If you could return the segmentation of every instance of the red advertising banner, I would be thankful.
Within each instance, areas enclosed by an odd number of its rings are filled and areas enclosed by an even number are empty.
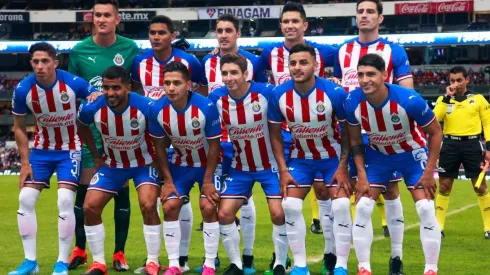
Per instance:
[[[434,2],[425,2],[395,3],[395,15],[409,15],[426,14],[449,13],[472,12],[474,4],[472,0],[470,1],[461,1],[456,1]]]

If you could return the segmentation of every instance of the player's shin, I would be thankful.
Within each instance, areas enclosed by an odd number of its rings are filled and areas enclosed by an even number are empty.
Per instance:
[[[75,237],[76,239],[75,244],[79,249],[85,250],[86,246],[86,239],[84,227],[84,216],[83,207],[87,191],[88,185],[79,184],[76,195],[74,210],[76,220],[75,231]]]
[[[340,198],[332,200],[332,209],[334,217],[334,222],[333,231],[335,239],[337,256],[337,260],[336,267],[341,267],[347,270],[347,263],[349,256],[351,241],[352,221],[350,213],[350,202],[349,198]]]
[[[240,258],[240,252],[239,250],[240,238],[237,227],[234,221],[230,224],[225,224],[227,225],[220,224],[220,234],[222,238],[223,245],[229,259],[230,263],[235,264],[239,269],[243,270],[243,266],[242,262]]]
[[[288,242],[286,226],[285,224],[281,225],[277,225],[273,224],[273,232],[272,236],[275,250],[276,260],[273,267],[275,268],[278,265],[282,265],[286,269],[287,254],[289,246]]]
[[[449,206],[450,194],[445,192],[443,193],[439,191],[436,196],[436,217],[440,226],[441,230],[444,230],[445,223],[445,219],[447,214],[447,211]]]
[[[373,230],[371,217],[375,203],[375,201],[371,199],[366,197],[362,197],[359,201],[356,206],[356,216],[354,220],[352,232],[353,242],[355,248],[356,254],[359,264],[359,269],[363,268],[371,272],[370,261],[370,257],[371,247],[373,240]]]
[[[248,199],[248,203],[243,205],[240,209],[240,221],[241,231],[243,238],[243,244],[244,248],[243,255],[246,256],[253,256],[253,249],[255,238],[256,214],[255,203],[254,205],[253,195]]]
[[[322,224],[323,232],[325,243],[324,254],[335,254],[335,241],[333,233],[333,221],[332,204],[332,200],[331,199],[327,200],[318,200],[320,216],[320,220]]]
[[[179,221],[164,221],[164,237],[165,247],[168,255],[169,263],[169,267],[175,267],[179,268],[179,249],[181,238],[181,230]]]
[[[34,188],[24,187],[21,191],[19,195],[19,210],[17,211],[17,215],[19,231],[22,240],[25,256],[25,258],[32,261],[36,260],[36,246],[37,226],[37,222],[35,210],[35,206],[40,193],[40,191]]]
[[[71,190],[64,188],[60,188],[58,191],[58,208],[59,212],[58,217],[59,248],[58,262],[60,261],[64,263],[68,262],[69,255],[75,229],[75,222],[74,204],[75,192]]]
[[[306,236],[306,227],[302,210],[303,206],[303,200],[298,198],[288,197],[282,203],[283,208],[285,213],[285,217],[287,233],[288,241],[293,255],[294,261],[295,266],[302,267],[307,267],[306,256],[305,240]]]
[[[490,231],[490,195],[487,191],[482,194],[477,194],[478,202],[481,213],[483,219],[484,227],[484,232],[486,232]]]
[[[93,257],[93,261],[100,263],[104,265],[106,264],[105,260],[104,251],[105,231],[103,223],[92,226],[84,226],[88,245]]]
[[[129,187],[125,187],[120,190],[117,196],[114,197],[114,211],[115,233],[115,245],[114,254],[120,251],[124,252],[126,242],[128,235],[130,220],[131,212],[129,192]]]
[[[403,209],[400,197],[395,198],[397,199],[391,200],[385,200],[386,208],[387,223],[390,234],[391,244],[391,258],[400,257],[401,261],[403,258],[402,248],[404,235],[404,222]]]
[[[161,224],[153,225],[148,225],[144,224],[143,227],[143,231],[147,249],[147,264],[151,262],[152,262],[158,265],[158,261],[161,244],[161,234],[162,230],[161,228]]]
[[[179,250],[179,256],[182,257],[188,256],[189,248],[191,237],[193,221],[193,215],[192,208],[190,200],[189,202],[182,205],[179,215],[179,220],[181,231],[181,238]]]
[[[219,241],[220,228],[219,223],[216,221],[211,223],[203,222],[203,233],[205,253],[205,259],[204,266],[211,268],[216,269],[215,262],[218,253]]]
[[[421,222],[420,227],[420,236],[425,257],[426,264],[424,273],[430,270],[437,272],[437,266],[439,257],[441,241],[440,227],[435,216],[435,211],[434,204],[432,200],[423,199],[416,202],[416,209]]]

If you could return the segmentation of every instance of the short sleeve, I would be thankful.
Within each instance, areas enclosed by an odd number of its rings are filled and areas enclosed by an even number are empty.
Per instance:
[[[334,61],[334,57],[336,53],[336,49],[328,45],[321,45],[319,48],[319,50],[320,54],[323,59],[326,68],[327,67],[333,66]]]
[[[91,103],[87,101],[80,105],[78,112],[78,119],[81,123],[85,125],[89,125],[93,123],[94,121],[94,115],[92,109],[92,107],[94,103]]]
[[[269,62],[270,50],[271,49],[267,48],[263,50],[260,56],[260,60],[259,61],[261,65],[261,67],[264,71],[269,70],[271,70],[270,64]]]
[[[266,83],[268,82],[264,67],[263,66],[262,62],[260,62],[261,58],[257,56],[253,64],[254,74],[254,78],[252,79],[256,82],[262,83]]]
[[[72,73],[70,74],[78,75],[79,73],[78,67],[77,64],[76,51],[71,50],[68,67],[68,72]]]
[[[131,67],[133,65],[134,61],[136,58],[141,52],[137,45],[133,40],[132,42],[132,46],[129,57],[128,58],[131,63]],[[129,68],[125,68],[128,70],[129,70]]]
[[[393,55],[393,68],[394,76],[398,82],[404,79],[411,78],[412,76],[410,69],[410,65],[406,51],[401,47],[399,46],[393,48],[392,57]]]
[[[220,120],[217,108],[215,104],[213,103],[209,103],[208,106],[208,111],[206,116],[206,120],[205,131],[207,139],[211,139],[218,138],[222,136],[222,132]]]
[[[340,66],[339,57],[339,51],[340,47],[338,48],[337,48],[333,55],[333,76],[337,78],[342,78],[342,71]]]
[[[268,105],[268,121],[272,123],[282,123],[284,120],[284,118],[281,112],[280,112],[278,96],[275,88],[271,93],[271,94]]]
[[[189,61],[189,65],[191,70],[191,81],[195,83],[203,85],[207,85],[207,82],[205,83],[202,82],[202,78],[203,70],[202,66],[198,59],[194,55],[190,55]]]
[[[162,108],[158,108],[158,104],[154,103],[150,105],[149,116],[149,132],[152,137],[157,138],[163,138],[165,135],[165,131],[163,127],[160,123],[158,119],[160,111],[164,109]]]
[[[208,81],[206,75],[206,69],[205,64],[207,59],[208,58],[204,57],[201,62],[201,66],[200,67],[201,73],[199,74],[200,78],[199,84],[200,82],[200,84],[205,86],[208,85]]]
[[[12,113],[15,115],[22,116],[27,114],[28,108],[26,102],[26,94],[21,85],[21,83],[19,83],[15,88],[13,93],[12,102]]]
[[[346,119],[346,113],[344,110],[344,103],[347,97],[347,94],[345,90],[341,87],[335,84],[332,84],[334,91],[335,100],[334,103],[335,104],[333,107],[335,111],[336,117],[338,121],[345,121]]]
[[[346,120],[349,125],[356,126],[360,124],[355,116],[355,111],[357,107],[357,105],[354,99],[353,98],[352,93],[348,93],[344,102],[344,107],[343,105],[344,112],[346,116]]]
[[[136,57],[133,61],[131,69],[131,79],[132,81],[137,83],[141,83],[141,80],[139,75],[140,59],[141,58]]]
[[[436,119],[434,114],[432,110],[431,110],[426,102],[420,95],[414,93],[408,97],[408,101],[406,104],[406,110],[408,115],[416,121],[416,123],[422,127],[425,127],[432,123]]]

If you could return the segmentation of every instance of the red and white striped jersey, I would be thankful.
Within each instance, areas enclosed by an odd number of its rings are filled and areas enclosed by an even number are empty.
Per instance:
[[[262,83],[251,82],[251,85],[246,95],[239,99],[232,98],[226,87],[219,88],[209,95],[210,100],[215,102],[222,120],[226,127],[233,145],[233,158],[231,166],[235,169],[242,171],[249,171],[254,172],[269,169],[277,166],[274,158],[270,141],[267,115],[269,99],[274,86]]]
[[[174,150],[171,161],[174,165],[190,167],[205,167],[206,165],[209,146],[207,140],[221,137],[221,130],[218,112],[215,105],[207,98],[196,93],[190,93],[190,97],[187,106],[184,110],[177,110],[167,96],[155,102],[150,109],[150,135],[157,138],[162,138],[166,136],[170,139]]]
[[[131,91],[129,98],[129,102],[127,107],[123,112],[119,113],[115,112],[108,106],[105,98],[101,97],[92,103],[86,102],[80,106],[78,120],[85,125],[89,125],[94,123],[101,135],[104,152],[103,158],[106,164],[114,168],[120,168],[141,167],[152,163],[155,159],[155,154],[148,129],[149,110],[152,100]]]
[[[343,89],[332,82],[318,77],[316,77],[316,82],[311,91],[306,94],[302,94],[295,90],[293,79],[279,86],[274,90],[270,100],[268,115],[270,123],[280,123],[286,121],[291,133],[292,143],[291,158],[312,159],[339,158],[341,140],[337,125],[337,121],[341,121],[345,120],[345,113],[343,107],[343,103],[347,95]]]
[[[357,74],[357,68],[359,60],[365,55],[369,53],[375,53],[383,57],[386,67],[387,76],[384,82],[393,83],[413,76],[410,71],[410,66],[407,55],[404,48],[385,39],[380,38],[370,43],[360,43],[357,38],[347,41],[347,42],[339,47],[334,59],[334,76],[342,80],[342,86],[349,92],[359,87],[359,84]]]
[[[81,150],[81,142],[77,133],[76,118],[76,103],[78,98],[84,99],[96,89],[92,87],[84,80],[63,70],[56,70],[57,78],[55,82],[49,87],[44,87],[37,82],[35,74],[32,74],[24,79],[15,87],[12,102],[12,110],[15,115],[26,115],[28,109],[31,110],[34,116],[36,125],[33,148],[45,150]]]

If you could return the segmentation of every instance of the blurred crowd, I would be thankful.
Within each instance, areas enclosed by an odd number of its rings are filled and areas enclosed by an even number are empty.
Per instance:
[[[9,92],[13,91],[13,88],[19,83],[21,79],[17,78],[9,78],[5,75],[1,75],[3,76],[0,76],[0,93],[5,92]]]
[[[445,70],[418,70],[412,72],[413,77],[415,86],[440,86],[449,85],[449,72]],[[469,84],[487,84],[490,82],[485,77],[484,71],[474,72],[471,68],[468,70]]]
[[[20,158],[20,154],[18,153],[17,149],[13,148],[8,149],[3,146],[1,146],[2,141],[0,141],[0,169],[11,169],[20,168],[21,162]]]

